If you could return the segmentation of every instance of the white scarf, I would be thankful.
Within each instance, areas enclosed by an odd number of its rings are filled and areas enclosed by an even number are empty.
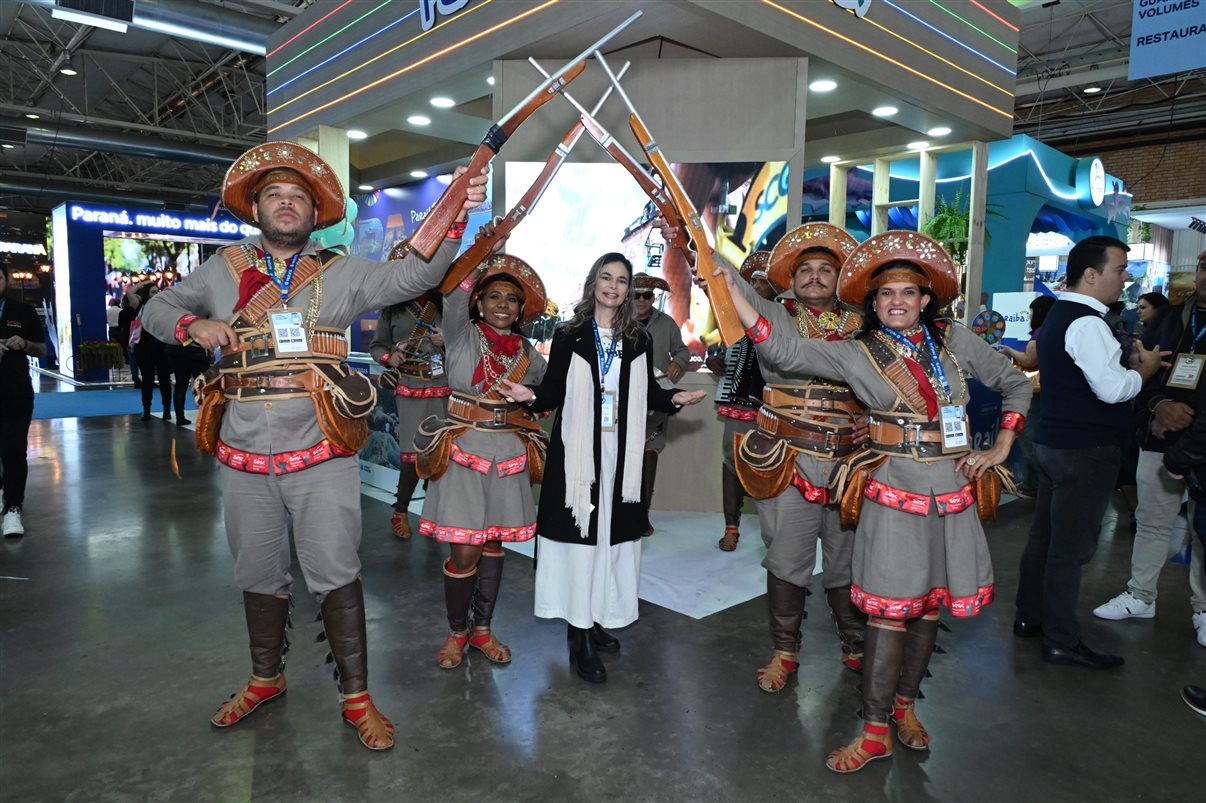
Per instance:
[[[591,491],[596,475],[594,456],[595,401],[600,389],[595,384],[589,364],[577,353],[571,357],[566,384],[566,395],[563,403],[561,436],[565,450],[566,494],[565,504],[571,511],[582,539],[589,538],[590,518],[594,508],[591,502]],[[629,369],[624,452],[624,472],[621,485],[622,502],[640,502],[646,424],[648,383],[647,370],[648,353],[644,353],[633,360]]]

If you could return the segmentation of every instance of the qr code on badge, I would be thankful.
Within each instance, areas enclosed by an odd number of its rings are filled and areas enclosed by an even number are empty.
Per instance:
[[[288,333],[289,339],[296,340],[300,340],[302,336],[300,327],[293,326],[289,328]]]

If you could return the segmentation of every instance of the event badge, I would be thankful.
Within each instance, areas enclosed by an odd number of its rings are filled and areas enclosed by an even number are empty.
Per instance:
[[[1166,382],[1167,386],[1192,390],[1197,388],[1206,360],[1206,355],[1180,353],[1176,357],[1173,367]]]
[[[941,409],[940,417],[942,429],[942,447],[945,452],[968,448],[969,444],[968,431],[964,405],[943,405]]]
[[[443,355],[438,353],[433,353],[430,357],[430,370],[432,378],[443,376],[445,371]]]
[[[600,420],[602,431],[614,431],[616,428],[616,403],[617,399],[615,391],[603,391],[602,398]]]
[[[308,346],[306,333],[303,323],[303,317],[301,311],[291,310],[286,310],[270,314],[277,355],[294,354],[308,351]]]

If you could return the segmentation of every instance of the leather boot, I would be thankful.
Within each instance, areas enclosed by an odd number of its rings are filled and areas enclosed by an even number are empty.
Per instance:
[[[905,633],[903,629],[878,625],[872,619],[866,631],[864,665],[862,684],[864,726],[862,732],[852,742],[830,754],[826,762],[827,768],[837,773],[851,773],[860,770],[873,760],[889,757],[892,753],[892,744],[888,727],[888,721],[894,701],[894,694],[900,673]]]
[[[229,727],[242,720],[262,704],[283,695],[287,688],[283,673],[284,659],[288,644],[285,630],[289,614],[289,598],[244,592],[244,604],[253,674],[241,691],[236,693],[220,707],[211,719],[212,724],[221,728]]]
[[[342,719],[356,729],[360,742],[370,750],[386,750],[394,745],[394,725],[375,706],[367,690],[367,636],[362,581],[358,578],[351,583],[327,593],[320,605],[322,625],[336,666],[342,701]]]
[[[605,667],[597,651],[589,629],[576,628],[571,623],[568,627],[568,639],[570,663],[574,666],[579,677],[591,683],[602,683],[606,681],[606,672]]]
[[[735,471],[726,464],[722,464],[722,507],[725,525],[735,527],[739,525],[745,496],[745,490]]]
[[[469,639],[469,614],[477,583],[478,566],[475,566],[466,572],[458,572],[451,560],[446,560],[444,566],[444,584],[446,608],[449,625],[449,633],[438,655],[439,667],[449,670],[460,665],[463,660],[463,651]]]
[[[801,642],[800,626],[804,615],[806,590],[785,581],[767,572],[767,596],[770,628],[774,647],[774,653],[770,662],[755,673],[760,689],[775,694],[785,686],[789,676],[799,668],[798,655]]]
[[[867,616],[854,605],[850,597],[850,585],[826,590],[826,598],[834,618],[842,649],[842,663],[848,668],[855,671],[862,671]]]
[[[416,466],[414,462],[403,462],[400,468],[394,513],[391,518],[391,528],[394,534],[401,538],[409,538],[412,534],[408,518],[408,508],[415,490],[419,482]]]
[[[645,451],[643,461],[642,486],[642,503],[647,515],[650,512],[658,461],[658,453],[654,451]],[[645,535],[651,535],[654,531],[652,524],[648,522]]]
[[[480,651],[491,661],[497,663],[509,663],[512,657],[509,647],[498,640],[493,634],[491,628],[492,615],[499,593],[503,569],[504,555],[500,547],[497,551],[483,551],[478,563],[477,581],[472,600],[473,630],[469,642],[470,646]]]
[[[618,638],[604,630],[602,626],[595,622],[590,630],[590,636],[597,650],[609,653],[617,653],[621,648],[621,644]]]
[[[929,662],[934,650],[939,625],[937,617],[923,617],[907,621],[900,678],[897,685],[893,711],[893,721],[896,727],[898,737],[904,746],[916,750],[927,750],[930,743],[929,734],[915,715],[914,704],[920,690],[920,685],[926,674]]]

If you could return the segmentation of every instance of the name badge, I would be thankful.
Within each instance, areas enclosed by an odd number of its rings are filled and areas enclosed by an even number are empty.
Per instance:
[[[965,415],[964,405],[943,405],[940,410],[940,419],[942,427],[942,445],[943,451],[952,451],[969,447],[968,427]]]
[[[615,391],[604,391],[602,395],[601,411],[600,416],[600,423],[602,431],[614,431],[616,428],[616,407],[617,399]]]
[[[1182,353],[1177,355],[1172,369],[1166,382],[1167,386],[1192,390],[1197,388],[1206,360],[1206,355]]]
[[[279,312],[271,313],[271,321],[277,354],[291,354],[309,351],[306,334],[301,311],[286,310]]]
[[[431,374],[432,378],[444,375],[445,369],[443,359],[443,355],[439,354],[432,354],[430,358]]]

